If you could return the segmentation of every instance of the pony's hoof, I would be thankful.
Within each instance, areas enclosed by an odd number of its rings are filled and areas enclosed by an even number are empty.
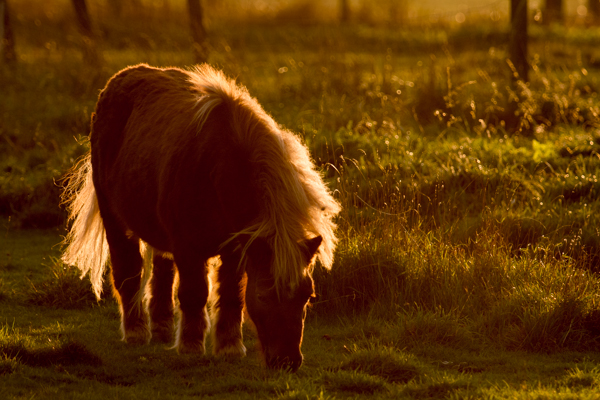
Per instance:
[[[226,345],[218,346],[215,350],[215,355],[219,357],[230,358],[241,358],[246,356],[246,349],[241,340],[237,340],[236,342]]]
[[[161,328],[156,328],[152,330],[152,337],[151,341],[155,343],[170,343],[172,342],[174,338],[174,334],[173,329],[172,327],[165,327]]]
[[[203,343],[191,344],[189,344],[179,343],[176,347],[178,353],[181,354],[194,354],[203,355],[205,352],[205,348]]]
[[[144,327],[135,329],[131,329],[126,332],[123,339],[126,343],[131,344],[138,345],[149,344],[151,337],[151,335],[148,329]]]

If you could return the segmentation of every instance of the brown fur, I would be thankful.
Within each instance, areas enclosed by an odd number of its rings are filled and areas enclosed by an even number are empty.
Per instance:
[[[124,339],[142,343],[152,336],[169,340],[169,327],[173,318],[173,287],[176,272],[179,278],[177,294],[181,315],[178,326],[176,346],[180,352],[204,352],[204,336],[209,324],[206,306],[209,289],[206,264],[209,258],[220,255],[218,314],[215,347],[217,353],[244,353],[241,338],[241,309],[246,303],[251,318],[257,327],[269,366],[299,366],[305,303],[312,292],[311,268],[316,254],[326,268],[331,267],[336,240],[332,218],[340,210],[310,160],[307,149],[295,135],[279,127],[244,89],[211,67],[204,65],[191,72],[175,69],[158,69],[142,65],[122,70],[110,80],[100,96],[92,119],[91,154],[74,172],[65,196],[73,222],[63,261],[79,266],[84,274],[89,272],[97,295],[101,292],[103,271],[110,251],[113,287],[121,306]],[[141,300],[148,287],[150,322]],[[283,323],[278,316],[293,315],[295,320]],[[259,302],[256,298],[268,298],[270,303]],[[276,328],[279,335],[266,334]]]

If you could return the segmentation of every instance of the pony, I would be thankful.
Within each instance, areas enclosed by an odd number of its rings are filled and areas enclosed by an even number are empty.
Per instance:
[[[72,168],[61,200],[66,204],[71,226],[66,236],[62,259],[65,264],[78,266],[83,275],[89,274],[95,295],[100,299],[106,265],[110,265],[112,289],[120,307],[122,339],[129,343],[172,342],[179,353],[206,354],[205,340],[210,323],[207,307],[210,284],[208,274],[210,260],[218,255],[221,264],[216,272],[217,283],[212,345],[215,356],[242,356],[246,354],[241,328],[246,314],[255,327],[264,359],[268,367],[298,370],[303,360],[301,347],[307,303],[314,294],[312,272],[317,258],[324,268],[331,268],[336,241],[334,219],[340,208],[312,161],[306,147],[296,135],[277,124],[243,86],[206,64],[187,70],[172,68],[160,69],[141,64],[116,73],[101,92],[91,119],[90,151]]]

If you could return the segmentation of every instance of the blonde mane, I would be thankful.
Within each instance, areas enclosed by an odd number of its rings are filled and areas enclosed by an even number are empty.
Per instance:
[[[330,269],[333,262],[333,255],[336,244],[334,216],[340,211],[340,207],[316,170],[307,149],[298,137],[290,131],[281,128],[250,95],[245,87],[240,86],[220,72],[207,65],[202,65],[189,72],[189,81],[197,92],[197,103],[196,121],[199,132],[211,112],[218,104],[225,104],[232,116],[231,124],[239,144],[250,151],[251,162],[258,174],[256,184],[260,191],[263,208],[258,222],[234,234],[230,240],[241,235],[247,235],[251,238],[246,245],[246,249],[256,238],[264,238],[271,246],[273,253],[273,273],[277,288],[288,286],[295,287],[303,275],[311,273],[315,259],[307,267],[303,250],[299,242],[319,235],[323,240],[316,257],[325,268]]]

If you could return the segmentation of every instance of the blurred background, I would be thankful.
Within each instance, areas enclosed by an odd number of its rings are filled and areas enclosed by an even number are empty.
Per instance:
[[[140,63],[188,68],[199,62],[209,62],[244,84],[276,121],[297,133],[304,141],[343,209],[338,219],[340,241],[332,273],[314,272],[326,310],[350,313],[373,310],[387,316],[424,310],[476,320],[473,331],[515,348],[542,349],[549,345],[563,346],[575,331],[582,346],[599,337],[600,313],[595,271],[600,271],[600,98],[600,0],[508,0],[502,1],[368,0],[0,0],[3,37],[0,62],[0,216],[7,236],[17,228],[50,228],[64,234],[65,214],[59,203],[63,175],[89,149],[86,139],[97,96],[109,77],[124,67]],[[558,321],[549,335],[547,315]]]

